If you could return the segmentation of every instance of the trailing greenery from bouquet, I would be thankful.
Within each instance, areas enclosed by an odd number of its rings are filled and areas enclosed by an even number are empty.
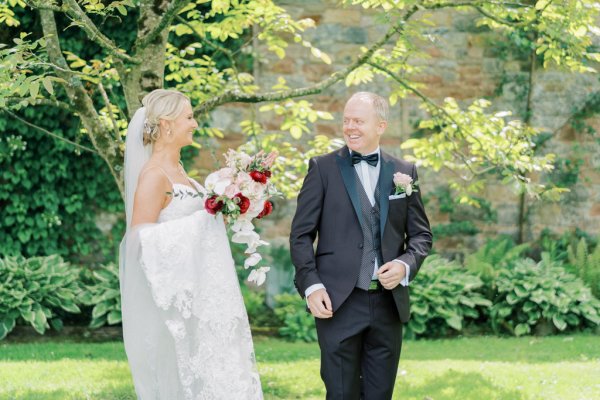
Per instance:
[[[121,303],[119,279],[119,268],[115,263],[111,263],[91,270],[83,268],[81,272],[81,278],[83,285],[83,289],[78,299],[83,305],[92,306],[90,328],[97,328],[106,325],[113,325],[121,323]]]
[[[45,257],[35,257],[27,259],[20,257],[10,257],[0,258],[0,340],[13,330],[16,324],[21,322],[32,326],[38,333],[43,334],[51,327],[57,330],[62,328],[61,310],[68,313],[80,313],[77,303],[77,297],[81,290],[79,284],[79,272],[57,255]]]
[[[455,334],[462,331],[468,323],[486,315],[486,309],[493,305],[482,293],[483,282],[480,278],[466,270],[459,264],[454,261],[447,260],[437,255],[432,255],[427,258],[421,267],[417,276],[410,286],[411,306],[411,318],[406,326],[404,335],[408,338],[425,337],[437,337]]]
[[[490,310],[490,319],[493,330],[497,333],[508,333],[519,336],[535,332],[536,328],[543,329],[545,324],[551,324],[555,330],[561,331],[578,330],[589,328],[597,328],[600,324],[600,301],[593,296],[589,288],[576,276],[568,272],[561,266],[552,261],[547,253],[543,253],[541,261],[537,263],[530,259],[520,259],[510,268],[501,268],[495,281],[496,292],[494,303]]]

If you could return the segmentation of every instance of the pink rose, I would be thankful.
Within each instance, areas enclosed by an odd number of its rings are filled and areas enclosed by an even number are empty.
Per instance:
[[[393,181],[396,186],[405,186],[411,184],[412,184],[413,180],[410,176],[399,172],[396,172],[393,177]]]

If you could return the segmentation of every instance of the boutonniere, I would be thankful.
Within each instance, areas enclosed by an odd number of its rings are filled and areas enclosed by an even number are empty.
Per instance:
[[[418,184],[417,182],[413,182],[413,178],[408,175],[398,172],[396,172],[393,177],[393,181],[395,186],[395,195],[398,195],[404,193],[409,197],[413,192],[417,192]]]

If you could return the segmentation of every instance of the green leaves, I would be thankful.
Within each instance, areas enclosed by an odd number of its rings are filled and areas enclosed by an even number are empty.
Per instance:
[[[537,265],[532,259],[518,259],[514,264],[499,269],[498,276],[494,282],[495,286],[495,303],[490,310],[490,315],[492,326],[496,332],[503,332],[507,330],[517,336],[528,334],[539,325],[550,321],[556,330],[563,331],[569,329],[578,329],[597,326],[600,321],[600,301],[592,296],[590,289],[586,287],[580,279],[569,273],[562,266],[555,264],[545,252]]]
[[[64,325],[60,317],[65,312],[73,314],[81,313],[80,304],[92,306],[90,327],[95,328],[108,324],[117,324],[121,322],[121,309],[118,266],[111,264],[93,270],[81,269],[64,262],[59,256],[49,256],[47,257],[35,257],[27,259],[20,257],[7,257],[0,260],[0,312],[0,340],[10,333],[19,320],[27,323],[42,335],[50,326],[58,330]]]
[[[66,263],[58,256],[26,258],[20,257],[7,257],[0,260],[0,340],[10,333],[19,319],[31,325],[38,333],[43,334],[50,326],[48,321],[52,319],[54,328],[62,326],[56,311],[60,308],[72,313],[80,313],[79,307],[72,301],[81,290],[78,281],[79,271]]]
[[[301,340],[307,342],[316,342],[317,336],[314,317],[306,311],[306,303],[301,297],[295,294],[282,294],[275,296],[276,306],[274,310],[276,315],[284,325],[278,330],[281,336],[290,340],[295,341]]]
[[[543,66],[546,68],[553,65],[576,72],[594,72],[593,68],[588,65],[590,60],[594,60],[597,53],[587,51],[593,47],[594,36],[598,36],[597,19],[600,11],[595,1],[591,0],[559,1],[537,0],[534,7],[528,6],[512,8],[493,3],[484,2],[480,7],[488,15],[496,18],[482,17],[481,24],[489,26],[494,29],[507,31],[507,33],[522,32],[528,36],[534,38],[533,47],[543,59]]]
[[[121,322],[121,302],[119,286],[119,269],[117,265],[113,264],[109,264],[90,271],[84,271],[83,276],[86,283],[85,289],[79,299],[84,305],[93,306],[92,313],[92,319],[90,323],[90,328],[95,328],[107,325],[113,325]]]
[[[451,330],[458,331],[462,330],[466,321],[478,318],[482,312],[491,306],[491,302],[483,296],[482,291],[483,283],[481,279],[470,273],[455,262],[444,259],[436,255],[432,255],[427,258],[421,267],[417,276],[410,286],[411,304],[411,318],[406,328],[406,335],[410,338],[421,336],[444,336],[449,334]]]
[[[459,202],[477,205],[476,195],[482,192],[489,174],[494,173],[506,184],[511,184],[518,191],[523,191],[536,198],[542,196],[554,198],[568,189],[551,187],[535,182],[526,177],[528,173],[548,172],[553,169],[554,154],[536,155],[534,141],[539,132],[517,120],[509,120],[510,112],[486,113],[491,103],[483,99],[473,102],[464,112],[453,98],[447,98],[442,106],[436,107],[428,103],[422,104],[431,114],[433,118],[421,121],[419,127],[430,132],[426,137],[410,139],[402,143],[402,148],[412,150],[414,155],[405,157],[435,171],[447,169],[457,173],[448,179],[449,186],[456,191]]]

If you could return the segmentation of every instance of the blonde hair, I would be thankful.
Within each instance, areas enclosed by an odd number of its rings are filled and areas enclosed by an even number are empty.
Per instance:
[[[144,125],[143,140],[144,145],[154,143],[160,136],[160,120],[162,119],[170,121],[174,120],[183,112],[185,105],[191,103],[188,97],[176,90],[156,89],[145,96],[142,101],[143,106],[146,108]]]
[[[381,96],[371,92],[358,92],[353,94],[349,100],[355,99],[366,100],[371,103],[380,121],[387,121],[388,119],[389,108],[387,100]]]

